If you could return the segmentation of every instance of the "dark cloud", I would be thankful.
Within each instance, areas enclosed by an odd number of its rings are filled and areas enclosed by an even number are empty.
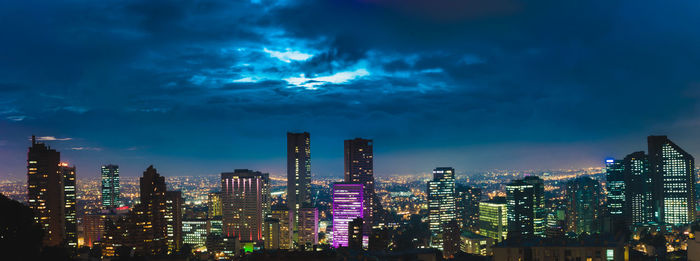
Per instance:
[[[284,131],[311,131],[319,174],[340,173],[341,139],[359,136],[375,138],[378,152],[377,173],[401,173],[431,169],[436,159],[464,170],[503,167],[581,166],[607,156],[621,156],[650,133],[663,133],[688,140],[697,124],[700,56],[699,6],[688,2],[662,3],[630,1],[473,0],[287,1],[189,1],[56,1],[2,2],[0,9],[0,69],[0,126],[5,144],[0,150],[12,175],[22,171],[21,152],[31,132],[42,136],[77,137],[58,149],[97,152],[75,155],[77,161],[95,170],[100,161],[133,161],[130,172],[155,161],[174,174],[218,172],[232,165],[283,172]],[[538,152],[555,151],[548,162],[528,154],[528,147]],[[413,164],[382,165],[381,156],[397,161],[401,157]],[[524,158],[510,161],[499,156],[498,150],[513,150],[506,155]],[[586,158],[557,156],[564,150]],[[475,148],[482,149],[494,158],[487,160]],[[689,143],[689,151],[700,150],[700,144]],[[585,153],[573,153],[584,147]]]

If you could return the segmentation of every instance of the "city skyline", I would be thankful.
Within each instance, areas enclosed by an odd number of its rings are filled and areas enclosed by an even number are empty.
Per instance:
[[[503,168],[525,169],[597,166],[602,158],[624,154],[620,148],[644,149],[637,137],[664,134],[683,142],[691,155],[700,152],[700,141],[693,138],[699,115],[697,66],[700,56],[700,37],[691,25],[699,23],[698,6],[688,2],[665,5],[656,3],[587,1],[574,6],[565,2],[506,0],[491,4],[435,0],[429,8],[416,1],[398,4],[393,1],[209,1],[187,3],[116,1],[26,4],[21,2],[2,2],[0,13],[7,21],[0,26],[0,34],[12,37],[0,45],[7,53],[0,66],[0,176],[22,176],[24,159],[16,154],[26,148],[25,140],[32,134],[59,139],[53,146],[64,152],[66,160],[84,169],[96,169],[102,164],[120,164],[122,176],[136,176],[150,164],[161,166],[164,175],[215,174],[223,170],[244,167],[272,173],[284,173],[284,132],[308,131],[314,135],[314,173],[325,176],[342,172],[342,140],[360,137],[375,140],[375,175],[429,173],[433,165],[452,166],[459,170]]]

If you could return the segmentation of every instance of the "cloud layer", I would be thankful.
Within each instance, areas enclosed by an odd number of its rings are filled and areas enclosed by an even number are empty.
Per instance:
[[[311,131],[318,174],[341,173],[342,139],[360,136],[374,138],[380,156],[402,164],[382,164],[378,156],[378,173],[424,172],[437,165],[451,165],[463,170],[506,167],[582,166],[609,156],[621,156],[642,146],[647,134],[669,134],[692,152],[700,149],[689,126],[697,126],[700,88],[700,38],[695,25],[700,24],[700,5],[689,1],[670,3],[595,0],[574,2],[549,0],[325,1],[312,0],[260,1],[73,1],[4,2],[0,4],[0,34],[6,37],[0,43],[0,128],[7,137],[19,137],[0,149],[9,173],[22,173],[23,138],[32,134],[76,137],[75,144],[67,144],[65,150],[93,152],[75,159],[93,169],[99,162],[126,161],[143,166],[155,161],[167,165],[160,168],[177,174],[222,172],[221,168],[248,167],[284,172],[284,131]],[[527,151],[546,153],[535,157]],[[562,151],[581,157],[562,156]]]

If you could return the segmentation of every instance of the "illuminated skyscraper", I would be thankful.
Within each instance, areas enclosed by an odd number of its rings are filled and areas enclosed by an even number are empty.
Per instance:
[[[335,183],[333,186],[333,208],[332,212],[333,218],[333,240],[332,244],[334,248],[343,247],[348,247],[348,223],[357,218],[363,218],[363,209],[364,203],[363,198],[364,194],[363,189],[363,184],[355,183]]]
[[[266,185],[266,173],[244,169],[237,169],[233,172],[229,172],[221,173],[222,190],[223,222],[223,232],[225,237],[240,237],[240,241],[260,241],[262,237],[263,216],[264,206],[270,202],[265,203],[264,200],[269,199],[269,195],[263,195],[263,189]]]
[[[593,234],[599,232],[599,226],[598,222],[600,197],[601,197],[600,183],[595,179],[588,177],[580,177],[567,182],[566,187],[567,211],[567,231],[574,232],[579,235],[584,233],[589,234]]]
[[[427,186],[429,218],[429,227],[431,234],[431,246],[443,250],[443,236],[444,226],[449,222],[457,219],[455,199],[455,184],[454,169],[449,167],[441,167],[433,170],[433,181],[428,181]]]
[[[222,209],[221,192],[210,192],[208,195],[208,215],[209,219],[213,219],[220,218],[222,215]]]
[[[182,220],[182,226],[183,244],[188,244],[194,249],[205,246],[206,242],[207,232],[207,220]]]
[[[634,225],[645,224],[655,221],[654,211],[653,190],[652,180],[649,169],[649,162],[648,157],[643,151],[639,151],[626,156],[623,162],[623,170],[625,181],[625,210],[624,212],[627,225]]]
[[[59,170],[63,177],[64,199],[65,232],[65,243],[70,251],[75,255],[78,245],[78,233],[76,211],[76,166],[70,167],[68,163],[61,162]]]
[[[687,224],[695,221],[695,185],[694,158],[665,136],[648,136],[649,163],[652,178],[652,182],[655,186],[654,195],[656,211],[658,214],[658,221],[662,224],[670,226],[675,226]]]
[[[137,222],[137,231],[133,237],[135,243],[136,251],[146,255],[161,254],[167,253],[167,241],[168,234],[166,214],[166,185],[164,177],[159,174],[155,168],[151,165],[143,172],[143,176],[140,179],[140,204],[134,208],[130,214]]]
[[[614,220],[625,220],[626,197],[625,193],[627,189],[626,186],[624,170],[624,161],[612,159],[605,159],[606,171],[606,175],[607,197],[606,204],[609,216]]]
[[[461,227],[462,228],[474,232],[478,231],[479,221],[479,203],[481,199],[481,189],[467,186],[457,185],[456,190],[456,196],[455,196],[457,216],[457,220]]]
[[[183,215],[182,210],[183,206],[182,191],[166,191],[166,210],[165,214],[167,235],[166,239],[169,254],[179,252],[182,246],[183,236],[182,219]]]
[[[312,246],[318,244],[318,209],[311,207],[304,208],[300,208],[298,213],[299,217],[299,229],[300,227],[297,244],[306,246],[306,249],[311,249]]]
[[[498,243],[507,237],[507,205],[505,197],[496,197],[488,201],[480,202],[479,207],[479,234],[488,237],[495,239]]]
[[[290,228],[290,224],[292,223],[292,217],[290,212],[287,207],[280,206],[276,206],[272,208],[270,216],[275,219],[279,220],[280,235],[279,244],[279,249],[290,249],[292,245],[292,236]]]
[[[535,203],[534,190],[534,186],[522,180],[514,180],[506,186],[507,202],[507,215],[508,237],[510,239],[514,238],[518,239],[531,238],[534,236],[534,207]]]
[[[534,211],[533,220],[533,232],[535,236],[540,237],[546,237],[546,226],[547,209],[545,208],[544,189],[544,184],[543,180],[536,176],[528,176],[523,179],[524,182],[533,186],[533,213]]]
[[[101,187],[102,199],[102,204],[104,209],[111,209],[121,207],[120,188],[119,165],[101,165],[101,173],[102,183]]]
[[[365,236],[371,232],[371,226],[373,222],[375,198],[373,167],[373,141],[368,139],[358,138],[344,141],[344,181],[347,183],[361,183],[364,187],[364,195],[363,218],[364,226],[363,230]]]
[[[264,220],[263,233],[263,237],[264,245],[266,250],[272,250],[280,248],[280,220],[275,218],[267,218]]]
[[[290,226],[293,241],[298,241],[299,231],[299,218],[297,214],[300,208],[311,206],[311,170],[310,147],[310,135],[308,132],[300,133],[288,133],[287,134],[287,204],[292,216],[292,222]]]
[[[27,198],[29,207],[34,211],[38,222],[45,231],[45,235],[43,239],[43,244],[47,246],[59,246],[65,239],[64,195],[63,176],[59,169],[60,157],[60,153],[42,143],[36,142],[36,138],[32,135],[32,146],[29,148],[27,162],[27,187],[28,191]]]

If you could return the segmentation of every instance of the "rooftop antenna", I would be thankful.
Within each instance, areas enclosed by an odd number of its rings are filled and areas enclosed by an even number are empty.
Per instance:
[[[36,142],[36,138],[35,135],[32,135],[32,144],[33,146]]]

